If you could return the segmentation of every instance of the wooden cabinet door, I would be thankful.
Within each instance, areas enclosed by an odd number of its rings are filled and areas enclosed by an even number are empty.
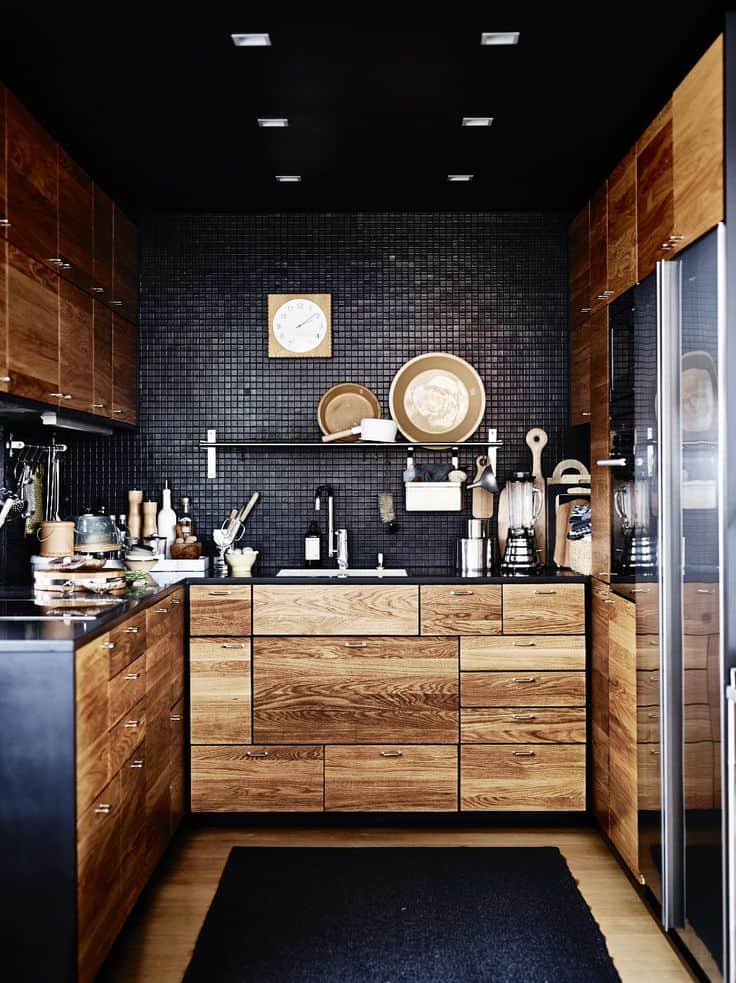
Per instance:
[[[133,323],[137,323],[138,299],[138,242],[136,226],[115,206],[114,213],[113,291],[112,303],[116,308],[118,313]]]
[[[52,268],[20,251],[13,244],[8,245],[8,373],[11,379],[7,390],[13,394],[52,404],[58,403],[59,385],[59,339],[58,278]]]
[[[7,103],[7,90],[0,82],[0,241],[7,239],[8,230],[7,197],[7,152],[6,133]]]
[[[607,301],[609,296],[608,281],[607,240],[607,186],[605,184],[596,191],[590,201],[590,287],[589,306],[594,309]]]
[[[614,299],[637,282],[637,250],[636,151],[633,147],[613,172],[608,180],[607,236],[609,300]]]
[[[670,101],[637,142],[637,215],[638,279],[642,279],[653,271],[658,261],[671,255],[674,233],[674,198],[672,105]]]
[[[8,285],[8,242],[0,235],[0,392],[7,392],[10,387],[10,379],[8,367],[8,297],[7,293]]]
[[[499,672],[495,671],[461,672],[461,707],[549,707],[586,706],[586,681],[584,672],[528,671]]]
[[[220,587],[213,585],[191,585],[189,589],[190,609],[190,635],[195,636],[245,636],[251,634],[251,586],[224,585]]]
[[[93,284],[93,202],[91,178],[71,158],[63,149],[59,149],[58,194],[59,257],[62,261],[59,267],[60,275],[83,290],[89,291]]]
[[[422,585],[420,589],[421,635],[477,635],[500,634],[502,626],[501,617],[502,602],[501,587],[497,585],[476,585],[472,587],[443,585]]]
[[[127,917],[146,883],[146,854],[147,840],[145,808],[146,798],[146,752],[144,741],[124,764],[120,772],[121,790],[120,835],[121,868],[120,872],[121,922]]]
[[[591,508],[592,530],[592,576],[605,579],[610,576],[610,541],[611,477],[610,468],[597,466],[596,461],[610,457],[609,378],[608,354],[609,350],[608,307],[604,307],[591,317]]]
[[[461,777],[460,802],[462,811],[581,811],[585,809],[586,789],[586,748],[582,745],[484,745],[474,744],[461,747]]]
[[[170,818],[169,832],[172,836],[177,829],[185,813],[184,789],[185,785],[184,779],[185,733],[184,702],[183,697],[171,710],[169,717],[170,723],[170,759],[171,763],[169,780]]]
[[[590,685],[591,693],[592,788],[593,806],[599,824],[605,832],[609,832],[609,635],[608,629],[610,598],[608,585],[594,582],[592,589],[591,611],[592,637]]]
[[[94,183],[93,190],[93,277],[94,283],[93,290],[97,299],[109,302],[112,297],[113,281],[113,202],[98,185]]]
[[[77,814],[82,815],[112,776],[108,735],[109,715],[109,635],[105,634],[77,649],[75,653],[75,724],[76,746],[76,796]]]
[[[7,209],[9,223],[8,234],[11,242],[30,256],[53,268],[58,257],[57,225],[58,188],[58,163],[57,146],[53,139],[14,96],[7,92]]]
[[[674,92],[672,103],[674,206],[674,230],[678,237],[674,244],[674,251],[687,245],[720,222],[724,216],[723,175],[724,171],[723,64],[723,37],[719,36]]]
[[[417,635],[419,626],[418,586],[369,585],[331,585],[327,587],[314,585],[256,585],[253,590],[253,633],[259,635]]]
[[[571,222],[568,231],[568,244],[570,271],[570,325],[577,325],[585,319],[590,311],[590,225],[589,204],[587,203]]]
[[[77,897],[79,968],[78,979],[84,983],[92,981],[109,950],[119,930],[120,876],[120,811],[121,805],[120,776],[118,772],[77,822]]]
[[[94,402],[94,346],[93,299],[71,283],[61,278],[58,285],[59,293],[59,391],[64,394],[59,400],[60,405],[90,413]]]
[[[572,323],[570,333],[570,422],[573,426],[583,423],[589,423],[591,415],[591,379],[590,374],[591,360],[590,337],[590,319],[586,318]]]
[[[96,300],[94,304],[93,317],[93,393],[92,410],[95,415],[111,417],[112,407],[112,369],[113,313],[105,304]]]
[[[375,638],[287,638],[253,639],[253,666],[254,740],[259,743],[380,743],[388,741],[423,744],[456,743],[458,738],[458,651],[456,638]]]
[[[112,334],[112,418],[124,422],[134,424],[137,419],[137,328],[129,322],[114,314]]]
[[[190,642],[190,683],[191,743],[196,744],[242,744],[251,742],[251,697],[250,640],[224,636],[217,638],[192,638]]]
[[[551,584],[535,586],[530,584],[503,584],[503,626],[504,634],[532,635],[547,634],[575,635],[585,632],[585,584]]]
[[[638,806],[636,672],[636,609],[633,603],[611,593],[613,604],[609,606],[609,787],[610,838],[635,876],[639,875],[638,844]]]

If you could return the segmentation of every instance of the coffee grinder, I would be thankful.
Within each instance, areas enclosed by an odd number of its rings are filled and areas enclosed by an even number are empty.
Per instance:
[[[509,516],[509,529],[500,573],[505,576],[526,576],[539,573],[541,568],[539,562],[534,533],[534,523],[542,508],[542,492],[535,488],[532,473],[525,471],[512,472],[507,480],[506,486]]]

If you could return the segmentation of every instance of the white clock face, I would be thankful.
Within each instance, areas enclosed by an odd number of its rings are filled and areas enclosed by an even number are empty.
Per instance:
[[[273,332],[277,341],[284,349],[297,354],[309,352],[318,347],[327,335],[327,321],[324,313],[320,307],[312,301],[304,298],[295,298],[287,301],[278,308],[273,319]]]

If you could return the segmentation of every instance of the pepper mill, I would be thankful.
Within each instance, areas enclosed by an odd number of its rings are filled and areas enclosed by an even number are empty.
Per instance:
[[[144,540],[157,536],[157,521],[158,503],[155,501],[145,501],[142,503],[143,517],[143,523],[142,536]]]
[[[130,540],[137,541],[141,539],[141,508],[143,500],[143,491],[135,489],[128,491],[129,510],[128,517],[128,535]]]

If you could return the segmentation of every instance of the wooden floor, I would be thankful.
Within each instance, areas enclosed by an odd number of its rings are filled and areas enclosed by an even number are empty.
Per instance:
[[[112,953],[100,978],[108,983],[177,983],[181,980],[231,846],[256,846],[555,846],[559,847],[606,940],[608,949],[624,983],[683,981],[692,978],[676,956],[600,836],[592,829],[501,830],[497,829],[287,829],[267,828],[226,828],[185,830],[137,907]]]

